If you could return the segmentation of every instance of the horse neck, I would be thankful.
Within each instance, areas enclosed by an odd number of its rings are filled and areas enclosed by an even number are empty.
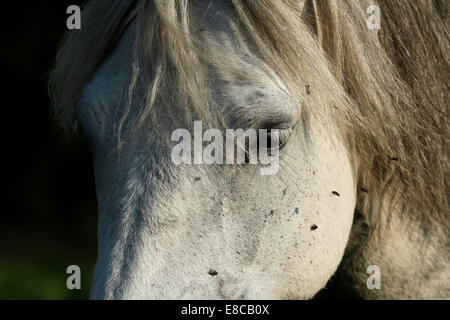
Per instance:
[[[448,298],[449,294],[447,273],[450,266],[448,255],[448,229],[445,225],[420,219],[403,205],[399,198],[402,194],[394,191],[396,186],[393,185],[387,189],[382,198],[372,199],[367,202],[364,214],[356,214],[346,254],[341,267],[340,274],[348,282],[353,284],[359,296],[366,298],[387,299],[407,299]],[[369,275],[366,271],[370,265],[376,265],[380,267],[382,281],[380,290],[369,290],[365,284]]]

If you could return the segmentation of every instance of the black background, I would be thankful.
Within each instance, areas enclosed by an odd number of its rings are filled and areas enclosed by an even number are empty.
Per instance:
[[[96,233],[97,213],[92,162],[86,145],[82,137],[64,138],[52,120],[47,89],[48,75],[54,60],[59,42],[66,31],[67,7],[72,4],[81,5],[82,1],[57,1],[50,3],[39,1],[16,2],[1,5],[1,29],[0,53],[2,100],[1,148],[1,166],[2,174],[0,240],[0,299],[51,299],[86,298],[96,255]],[[82,291],[69,291],[66,287],[66,267],[72,264],[80,265],[82,272]]]

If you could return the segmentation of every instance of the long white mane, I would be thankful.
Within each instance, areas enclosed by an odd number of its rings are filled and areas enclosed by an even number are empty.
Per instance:
[[[359,209],[363,210],[381,199],[386,192],[396,193],[405,211],[422,218],[426,222],[446,222],[448,213],[448,149],[449,125],[448,116],[449,32],[448,17],[450,1],[343,1],[339,0],[317,1],[306,1],[305,6],[299,6],[298,1],[264,0],[255,1],[232,0],[239,19],[267,61],[282,77],[298,97],[299,101],[306,100],[316,114],[327,114],[339,121],[350,151],[356,155],[362,169],[359,183],[369,191],[369,195],[359,201]],[[189,18],[191,0],[122,0],[96,0],[88,3],[83,12],[83,29],[79,32],[69,32],[58,55],[50,83],[56,117],[62,126],[71,129],[75,121],[74,108],[83,88],[115,45],[121,32],[133,17],[138,22],[133,65],[128,82],[128,107],[133,99],[144,99],[142,110],[137,114],[126,112],[122,124],[127,123],[134,127],[150,116],[158,124],[158,116],[151,111],[156,101],[167,103],[176,99],[188,115],[214,118],[211,112],[205,109],[212,104],[206,78],[206,66],[215,63],[198,49],[202,39],[201,32]],[[379,5],[383,14],[381,31],[368,30],[366,24],[366,8],[371,4]],[[130,134],[125,124],[118,132],[119,136]]]

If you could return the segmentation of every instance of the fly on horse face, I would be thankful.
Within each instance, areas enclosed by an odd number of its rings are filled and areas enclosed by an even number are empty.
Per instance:
[[[50,85],[57,120],[68,132],[80,129],[90,145],[94,162],[99,215],[98,232],[98,256],[91,292],[92,299],[309,299],[328,286],[367,299],[450,298],[450,273],[448,223],[448,147],[449,1],[235,0],[98,0],[88,2],[82,13],[81,30],[69,31],[59,52]],[[260,175],[260,164],[173,163],[171,134],[178,129],[193,130],[195,121],[202,121],[203,127],[224,133],[228,129],[279,130],[279,170],[274,175]],[[380,6],[381,30],[367,28],[367,8],[371,5]],[[379,270],[380,282],[376,289],[369,286],[367,270]],[[266,145],[273,136],[258,136],[258,145]]]

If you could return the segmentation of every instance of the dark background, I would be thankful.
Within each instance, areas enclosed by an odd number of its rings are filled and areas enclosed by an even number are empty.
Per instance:
[[[52,121],[47,90],[48,75],[54,60],[59,42],[66,31],[67,7],[72,4],[81,5],[82,1],[60,1],[51,4],[39,1],[15,2],[1,5],[0,67],[2,83],[2,122],[0,131],[1,143],[0,152],[2,165],[0,241],[0,299],[87,299],[96,257],[96,235],[97,213],[92,162],[86,145],[82,137],[65,138]],[[66,267],[73,264],[81,266],[82,290],[68,290],[66,286]]]

